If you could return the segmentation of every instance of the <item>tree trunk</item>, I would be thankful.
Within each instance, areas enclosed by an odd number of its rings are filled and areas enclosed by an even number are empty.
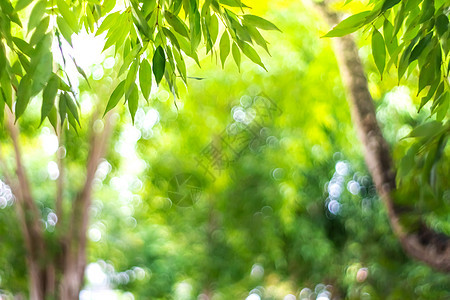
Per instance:
[[[363,67],[358,55],[358,49],[351,34],[334,40],[335,52],[344,85],[347,91],[347,97],[351,111],[351,115],[359,137],[363,145],[365,160],[378,192],[386,207],[391,226],[406,253],[440,271],[450,272],[450,241],[448,236],[436,232],[429,228],[421,221],[416,230],[412,232],[410,228],[404,228],[399,220],[401,213],[399,208],[395,206],[392,194],[396,187],[395,172],[388,144],[383,135],[377,122],[375,108],[369,90]],[[323,2],[316,5],[331,27],[339,22],[338,17]]]
[[[32,196],[31,189],[22,159],[19,138],[19,128],[13,121],[13,113],[6,109],[7,128],[13,144],[15,155],[15,174],[10,173],[4,160],[0,154],[0,165],[7,183],[11,188],[16,198],[16,210],[24,238],[27,256],[26,260],[28,271],[30,300],[46,300],[50,299],[73,300],[79,299],[79,294],[82,288],[86,263],[87,231],[89,223],[89,210],[91,203],[92,185],[97,167],[105,153],[112,127],[110,113],[104,119],[105,124],[104,129],[99,132],[92,131],[86,169],[86,177],[84,185],[73,202],[71,211],[66,214],[69,218],[63,227],[59,224],[63,221],[64,215],[62,211],[62,198],[63,180],[58,178],[55,205],[58,215],[58,222],[55,227],[55,236],[60,236],[52,245],[48,245],[44,237],[44,230],[41,224],[42,216]],[[47,247],[56,247],[60,248],[51,250]],[[62,160],[57,165],[63,167]],[[92,119],[92,124],[96,119],[95,115]],[[60,172],[60,176],[65,173]]]

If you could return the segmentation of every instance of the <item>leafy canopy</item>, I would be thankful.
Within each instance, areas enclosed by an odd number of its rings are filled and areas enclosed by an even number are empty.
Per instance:
[[[74,62],[80,75],[88,80],[86,74],[73,58],[64,53],[62,45],[64,39],[72,46],[72,36],[84,29],[89,33],[105,34],[104,51],[114,46],[115,53],[124,59],[118,74],[122,80],[115,88],[107,104],[105,114],[117,105],[124,96],[133,119],[138,107],[140,94],[148,102],[153,80],[159,85],[164,79],[174,96],[178,95],[177,78],[187,85],[188,77],[184,58],[189,57],[199,64],[199,49],[205,48],[206,54],[217,55],[223,66],[230,52],[239,68],[242,53],[255,63],[264,68],[262,61],[254,48],[257,44],[268,52],[267,43],[259,30],[279,30],[274,24],[262,18],[243,12],[250,7],[238,0],[152,0],[146,1],[130,0],[123,3],[110,0],[69,1],[65,0],[47,1],[18,0],[16,3],[9,0],[0,0],[0,121],[2,121],[5,106],[15,110],[16,120],[23,115],[32,97],[42,94],[41,124],[47,118],[55,129],[58,124],[63,124],[66,119],[74,129],[80,125],[77,94],[64,69],[68,57]],[[52,48],[53,42],[57,44],[64,60],[63,64],[56,67],[53,59]]]

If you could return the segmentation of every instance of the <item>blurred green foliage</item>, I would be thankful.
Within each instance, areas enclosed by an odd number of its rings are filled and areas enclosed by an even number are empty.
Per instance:
[[[335,60],[328,40],[317,38],[326,30],[320,18],[297,2],[273,1],[266,5],[254,2],[257,14],[262,12],[281,29],[282,33],[271,32],[266,35],[271,55],[261,54],[268,72],[248,60],[243,60],[240,74],[230,59],[220,71],[216,61],[204,57],[201,70],[191,61],[191,75],[202,80],[190,79],[188,88],[176,100],[164,89],[152,89],[149,105],[138,110],[132,127],[128,112],[118,111],[115,116],[118,122],[106,160],[100,165],[94,187],[95,197],[91,211],[92,220],[89,231],[89,264],[86,274],[86,285],[80,298],[159,299],[294,299],[344,298],[353,299],[444,299],[450,297],[450,278],[405,256],[391,230],[384,210],[365,168],[359,144],[353,128]],[[369,83],[377,102],[377,113],[389,141],[393,146],[396,159],[403,157],[411,142],[401,139],[413,125],[423,120],[423,114],[417,115],[408,83],[398,88],[392,87],[388,73],[382,83],[373,75],[376,66],[367,60],[365,40],[361,40],[361,54],[367,65]],[[43,216],[48,216],[52,209],[50,200],[54,192],[48,163],[54,159],[39,149],[51,135],[47,122],[38,130],[39,116],[28,111],[21,122],[26,160]],[[16,294],[26,290],[25,255],[12,205],[8,203],[0,212],[0,290]],[[67,185],[74,187],[81,184],[87,148],[86,125],[78,132],[65,131]],[[449,187],[434,209],[423,202],[413,202],[415,213],[426,214],[433,226],[449,234]],[[93,103],[111,93],[111,71],[100,80],[91,80],[96,96],[90,96]],[[238,155],[221,141],[232,130],[240,130],[245,137]],[[258,99],[271,99],[278,110],[268,118],[262,115],[265,110],[252,111],[252,103]],[[398,201],[410,201],[410,195],[418,192],[412,181],[398,194]],[[262,126],[252,133],[243,124],[254,125],[257,120]],[[53,226],[44,220],[50,240]],[[205,151],[213,144],[215,155]],[[404,106],[394,102],[402,96]],[[448,163],[441,172],[448,173]]]

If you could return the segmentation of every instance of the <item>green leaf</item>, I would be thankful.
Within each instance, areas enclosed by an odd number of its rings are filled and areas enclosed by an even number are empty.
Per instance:
[[[50,48],[52,40],[51,34],[44,36],[37,45],[30,62],[30,75],[31,73],[33,83],[31,91],[33,95],[37,94],[45,85],[49,79],[52,73],[53,63],[53,56]]]
[[[126,99],[131,91],[131,88],[133,84],[136,80],[136,77],[138,69],[138,61],[139,60],[135,59],[132,64],[128,72],[126,77],[125,81],[124,90]]]
[[[398,4],[401,0],[385,0],[381,9],[381,13],[385,12],[387,10]]]
[[[23,53],[29,57],[32,55],[34,50],[32,46],[31,46],[25,41],[17,37],[12,37],[12,39],[14,43],[19,49]]]
[[[158,85],[161,81],[165,71],[165,61],[166,63],[165,54],[163,48],[159,45],[154,54],[152,62],[153,66],[153,73],[155,77],[155,79]]]
[[[45,12],[47,4],[45,0],[39,0],[35,5],[32,10],[30,14],[30,17],[28,21],[28,32],[29,32],[37,26],[41,20]]]
[[[30,63],[26,56],[21,53],[18,53],[18,58],[23,68],[27,73],[30,72]]]
[[[217,39],[218,35],[219,27],[219,23],[217,18],[214,14],[212,15],[211,16],[211,20],[209,24],[209,32],[210,34],[211,44],[214,45]]]
[[[372,19],[373,11],[363,11],[363,12],[353,15],[345,19],[335,26],[332,30],[327,33],[324,37],[340,37],[346,35],[355,31],[359,29],[363,25],[370,21]]]
[[[199,45],[201,40],[201,36],[200,13],[196,10],[194,14],[190,14],[190,37],[191,49],[191,53],[196,51],[198,46]]]
[[[16,122],[19,118],[24,112],[29,103],[31,96],[31,80],[29,76],[25,75],[20,82],[17,93],[17,98],[15,106],[15,112]]]
[[[33,0],[18,0],[15,7],[15,11],[17,12],[23,9],[33,2]]]
[[[108,112],[116,106],[120,100],[124,95],[124,90],[125,80],[123,80],[115,89],[111,95],[104,113],[103,116],[105,116],[107,112]]]
[[[281,31],[279,28],[269,21],[260,17],[253,15],[248,14],[243,16],[243,19],[246,24],[254,26],[264,30],[274,30]]]
[[[426,137],[437,134],[440,129],[442,128],[442,124],[436,121],[432,121],[418,126],[414,128],[406,138],[417,137]]]
[[[447,92],[442,102],[437,109],[436,114],[436,120],[438,121],[442,121],[448,113],[450,105],[450,94],[448,93]]]
[[[95,29],[94,26],[95,21],[95,17],[93,15],[92,8],[88,6],[86,9],[86,14],[85,21],[87,24],[85,23],[85,27],[87,32],[89,33],[93,33]]]
[[[402,26],[403,23],[405,19],[405,10],[406,10],[403,2],[401,2],[397,12],[395,15],[394,23],[393,36],[397,36],[397,34]]]
[[[165,27],[162,28],[162,29],[164,33],[170,40],[173,45],[178,49],[180,49],[180,44],[178,40],[174,34],[168,29]]]
[[[61,122],[61,127],[63,126],[66,116],[67,110],[66,99],[64,96],[64,94],[60,94],[58,107],[59,111],[60,118]]]
[[[229,32],[237,33],[236,34],[237,38],[243,41],[245,41],[251,43],[252,43],[252,39],[249,33],[238,21],[234,20],[234,18],[230,17],[229,18],[230,24],[231,24],[230,28],[233,30]]]
[[[175,48],[173,52],[176,63],[177,68],[182,78],[185,83],[187,82],[187,78],[186,67],[185,62],[180,52],[176,49]]]
[[[436,18],[435,25],[438,36],[441,37],[445,34],[444,33],[448,31],[449,20],[447,15],[441,14]]]
[[[254,41],[260,46],[270,55],[269,49],[268,49],[266,40],[264,38],[256,28],[250,27],[246,27],[246,28],[251,36],[252,40]]]
[[[79,126],[80,124],[78,110],[77,106],[74,101],[72,97],[69,94],[65,93],[63,95],[65,99],[65,101],[70,113],[75,119],[77,122]]]
[[[424,0],[422,3],[422,14],[420,18],[419,23],[422,23],[427,21],[431,18],[433,17],[435,11],[434,6],[434,0]]]
[[[33,34],[30,40],[30,45],[36,45],[44,36],[48,28],[50,18],[49,17],[45,17],[39,24]]]
[[[87,76],[85,72],[82,68],[77,65],[76,67],[78,72],[85,80],[89,87],[89,88],[91,87]]]
[[[104,31],[109,30],[112,26],[116,25],[116,21],[117,22],[120,15],[120,12],[118,11],[116,12],[115,12],[106,16],[104,20],[102,22],[95,34],[95,36],[97,36],[104,32]]]
[[[219,43],[220,53],[220,58],[222,65],[222,69],[224,66],[224,62],[225,64],[226,59],[230,52],[230,42],[228,33],[225,30],[224,33],[223,33]]]
[[[134,119],[138,106],[138,102],[139,98],[137,86],[134,82],[131,88],[131,91],[127,99],[128,105],[129,110],[131,115],[133,124],[134,124]]]
[[[59,30],[63,36],[66,41],[72,46],[71,35],[72,37],[73,31],[67,23],[65,19],[60,16],[58,16],[57,19],[57,23]]]
[[[240,70],[241,55],[238,47],[235,42],[234,44],[233,42],[232,49],[232,55],[236,64],[238,66],[239,72]]]
[[[383,37],[380,32],[376,29],[374,27],[374,30],[372,36],[372,52],[374,59],[376,65],[380,73],[382,79],[382,77],[386,61],[386,50],[384,41]]]
[[[143,59],[140,65],[139,72],[139,80],[141,91],[143,95],[143,96],[148,102],[150,94],[152,83],[152,74],[151,67],[147,59]]]
[[[57,6],[62,16],[73,31],[73,32],[77,33],[79,29],[77,19],[75,15],[70,9],[70,8],[67,3],[63,0],[57,0]]]
[[[142,48],[141,44],[136,44],[131,52],[127,54],[121,67],[118,73],[118,76],[122,75],[125,70],[129,69],[129,67],[133,60],[135,60],[139,52]]]
[[[77,123],[76,120],[72,114],[68,112],[67,117],[69,123],[78,135],[77,127]]]
[[[65,91],[69,92],[71,91],[71,87],[67,84],[58,76],[59,80],[59,89]]]
[[[73,32],[69,25],[61,16],[59,16],[56,18],[56,22],[58,25],[59,31],[60,31],[64,38],[69,44],[71,47],[72,45],[72,36]]]
[[[3,43],[0,43],[0,78],[6,70],[5,69],[5,68],[8,63],[8,59],[7,61],[5,49]]]
[[[4,100],[10,109],[12,109],[12,91],[11,82],[6,72],[5,73],[4,72],[0,78],[0,80],[1,92]]]
[[[420,105],[418,110],[420,113],[420,111],[427,102],[432,98],[436,91],[439,83],[436,80],[430,87],[426,96],[424,97],[422,97]]]
[[[244,54],[245,55],[249,58],[255,63],[259,65],[267,71],[267,70],[261,60],[261,59],[255,50],[248,44],[244,42],[238,44]]]
[[[57,129],[57,112],[56,107],[53,107],[50,112],[48,116],[48,119],[55,131],[56,133]]]
[[[2,126],[4,118],[5,102],[4,103],[1,93],[0,96],[0,127]]]
[[[398,67],[398,80],[400,83],[400,80],[403,76],[405,72],[408,67],[409,63],[409,57],[411,53],[411,51],[414,46],[416,42],[416,39],[414,39],[403,52],[402,57],[401,55]]]
[[[55,99],[58,91],[59,85],[59,77],[55,75],[53,75],[48,82],[46,86],[43,91],[43,95],[42,98],[43,98],[41,110],[41,125],[44,120],[49,114],[55,104]]]
[[[150,31],[151,31],[146,19],[139,7],[139,6],[136,0],[132,0],[130,1],[131,3],[133,8],[134,16],[134,23],[138,29],[146,38],[151,39],[151,35]],[[136,20],[135,16],[136,17],[138,18]]]
[[[250,7],[246,5],[239,0],[220,0],[219,2],[224,5],[226,5],[232,7],[239,7],[248,8]]]
[[[169,24],[169,25],[173,27],[176,32],[183,36],[188,37],[189,37],[189,33],[188,29],[186,25],[179,17],[172,14],[168,11],[165,11],[164,16],[165,14],[165,18]]]
[[[409,58],[409,63],[410,63],[418,58],[423,51],[430,42],[433,35],[433,34],[431,31],[428,35],[421,39],[413,49]]]
[[[394,30],[393,26],[389,21],[388,19],[385,19],[383,26],[383,33],[385,41],[386,47],[391,57],[392,57],[394,53],[398,46],[398,41],[396,36],[393,36],[393,30]]]
[[[420,70],[418,85],[418,90],[417,94],[419,94],[426,86],[431,85],[435,77],[435,70],[434,65],[433,63],[429,63],[422,67]]]

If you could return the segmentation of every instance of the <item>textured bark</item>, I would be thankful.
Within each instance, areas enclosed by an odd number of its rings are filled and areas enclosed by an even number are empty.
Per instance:
[[[351,115],[364,150],[365,160],[378,192],[386,207],[391,226],[406,253],[440,271],[450,272],[450,240],[448,236],[436,232],[429,228],[423,223],[418,224],[417,230],[413,231],[409,228],[404,228],[399,220],[401,213],[400,209],[395,206],[392,192],[396,189],[395,172],[388,143],[383,136],[377,121],[375,109],[362,64],[358,55],[358,49],[351,34],[334,40],[335,52],[344,85],[347,91],[348,100],[351,111]],[[336,14],[329,10],[325,3],[315,4],[331,26],[337,24],[339,20]]]

